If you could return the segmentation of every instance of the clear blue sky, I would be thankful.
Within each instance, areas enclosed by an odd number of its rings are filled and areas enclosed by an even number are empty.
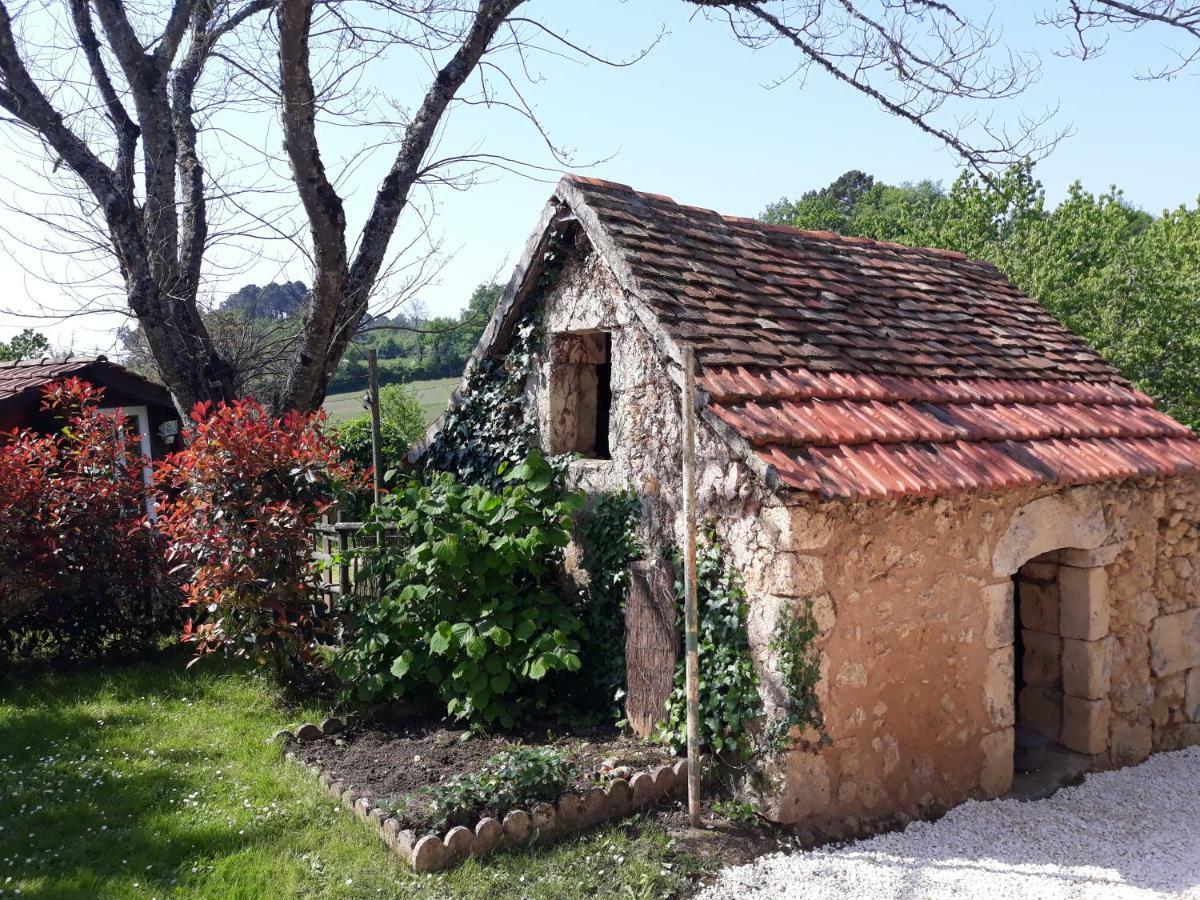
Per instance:
[[[544,78],[527,92],[557,143],[576,149],[577,170],[736,215],[756,215],[772,200],[826,184],[848,169],[859,168],[889,183],[930,178],[948,183],[958,174],[959,161],[935,141],[815,70],[804,84],[764,87],[793,68],[796,55],[781,45],[755,54],[735,43],[722,24],[704,20],[676,0],[551,3],[541,0],[527,8],[579,42],[611,56],[629,55],[650,41],[664,23],[669,33],[644,61],[622,70],[542,56],[535,65]],[[1162,58],[1169,35],[1149,30],[1139,34],[1115,33],[1105,55],[1089,63],[1055,57],[1067,36],[1033,21],[1036,12],[1056,1],[980,3],[976,6],[992,10],[1009,46],[1039,53],[1042,80],[1021,98],[996,110],[1002,116],[1060,105],[1057,124],[1076,131],[1036,170],[1054,200],[1077,178],[1092,192],[1120,185],[1130,202],[1151,212],[1198,200],[1200,183],[1200,72],[1169,82],[1139,82],[1133,76]],[[423,289],[420,296],[432,312],[452,313],[462,306],[474,285],[495,276],[505,280],[551,189],[554,175],[541,182],[497,171],[467,192],[441,191],[434,226],[452,255],[437,282]],[[511,114],[472,108],[451,122],[444,144],[458,149],[481,141],[483,149],[546,162],[535,133]],[[46,328],[58,341],[81,350],[110,347],[114,319],[107,317]],[[356,232],[387,158],[378,156],[350,184],[350,228]],[[309,279],[302,261],[284,270],[262,268],[227,285],[213,284],[214,294],[234,289],[246,280]],[[20,296],[26,283],[5,259],[0,266],[13,306],[31,306]],[[365,138],[343,129],[327,145],[327,156],[352,153]],[[0,321],[0,338],[29,322]],[[268,143],[276,126],[265,118],[259,124]],[[30,291],[44,297],[48,288],[31,286]]]

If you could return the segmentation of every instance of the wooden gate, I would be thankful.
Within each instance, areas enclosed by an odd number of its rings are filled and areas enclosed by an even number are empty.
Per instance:
[[[630,588],[626,606],[626,716],[631,728],[641,737],[649,736],[663,717],[665,705],[672,690],[680,639],[676,621],[676,601],[674,589],[674,574],[665,560],[657,558],[635,562],[632,566]]]

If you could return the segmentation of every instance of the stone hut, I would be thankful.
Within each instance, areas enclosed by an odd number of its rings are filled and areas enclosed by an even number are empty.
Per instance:
[[[777,622],[804,604],[817,624],[823,740],[799,735],[774,764],[770,808],[777,820],[836,830],[848,822],[927,814],[971,798],[1004,795],[1014,779],[1014,724],[1030,726],[1091,769],[1133,764],[1153,752],[1200,742],[1200,442],[991,265],[954,253],[769,225],[689,206],[613,183],[568,176],[558,184],[467,371],[505,350],[515,324],[532,302],[540,303],[545,347],[526,387],[527,409],[544,450],[577,453],[570,476],[589,492],[630,486],[641,496],[646,547],[681,543],[681,347],[693,346],[699,370],[699,513],[712,521],[751,598],[749,634],[767,706],[778,702],[779,681],[769,644]]]

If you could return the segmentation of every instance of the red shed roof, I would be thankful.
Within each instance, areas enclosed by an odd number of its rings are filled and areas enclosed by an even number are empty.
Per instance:
[[[20,395],[37,391],[45,384],[74,375],[86,380],[94,380],[103,385],[115,381],[143,396],[149,401],[169,407],[172,403],[170,394],[164,386],[143,377],[101,355],[93,357],[76,356],[55,358],[48,357],[16,361],[0,362],[0,403]]]
[[[568,175],[559,184],[544,223],[576,221],[641,310],[664,351],[678,360],[680,345],[694,347],[707,400],[706,416],[786,487],[832,497],[877,497],[1004,489],[1043,483],[1075,484],[1135,476],[1200,471],[1200,441],[1129,384],[1113,367],[989,264],[952,252],[770,225],[685,205],[619,184]],[[523,294],[542,247],[536,234],[480,348],[496,340]]]

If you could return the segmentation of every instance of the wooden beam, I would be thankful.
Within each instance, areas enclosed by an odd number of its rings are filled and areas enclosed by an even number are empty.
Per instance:
[[[690,825],[697,828],[700,823],[700,756],[698,640],[696,481],[696,459],[695,360],[693,347],[683,347],[683,394],[682,398],[684,519],[685,633],[688,773],[688,804]]]

